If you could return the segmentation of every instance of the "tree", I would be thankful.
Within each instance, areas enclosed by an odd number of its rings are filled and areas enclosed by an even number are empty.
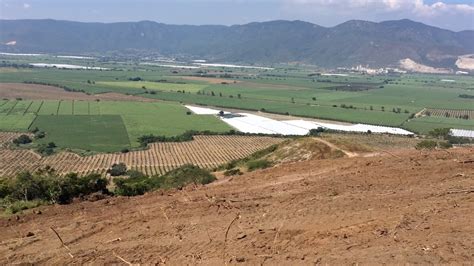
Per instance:
[[[312,97],[312,100],[315,101],[316,101],[316,97]]]
[[[438,128],[434,129],[428,133],[430,136],[441,139],[446,139],[450,134],[450,128]]]
[[[127,171],[127,166],[123,163],[119,163],[117,164],[113,164],[111,168],[107,171],[111,176],[119,176],[124,175]]]
[[[32,142],[31,138],[27,135],[23,135],[25,134],[21,135],[17,138],[13,140],[13,143],[17,145],[23,144],[27,144]]]
[[[319,127],[315,129],[310,129],[309,131],[309,135],[312,136],[319,136],[320,134],[321,133],[325,131],[326,130],[322,127]]]

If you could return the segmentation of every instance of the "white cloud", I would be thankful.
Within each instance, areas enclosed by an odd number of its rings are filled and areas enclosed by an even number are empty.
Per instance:
[[[327,7],[332,7],[348,9],[375,9],[378,11],[392,12],[401,11],[407,11],[419,16],[436,16],[444,13],[457,14],[459,13],[464,14],[474,14],[474,5],[466,4],[451,4],[440,1],[432,4],[428,4],[423,0],[287,0],[288,3],[300,5]]]
[[[24,9],[28,9],[31,8],[31,5],[27,3],[23,3],[23,7]]]

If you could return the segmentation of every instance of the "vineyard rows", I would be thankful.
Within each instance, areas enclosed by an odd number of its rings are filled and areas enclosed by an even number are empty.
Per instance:
[[[82,175],[92,173],[104,174],[112,164],[123,162],[130,168],[138,170],[148,175],[163,174],[182,165],[190,163],[205,168],[212,168],[236,159],[243,158],[255,152],[275,144],[280,143],[283,139],[267,137],[249,136],[196,136],[194,141],[178,143],[154,143],[146,150],[126,153],[104,154],[82,157],[74,153],[64,152],[48,157],[43,157],[29,150],[13,150],[5,148],[0,148],[0,176],[7,177],[13,176],[22,171],[34,171],[40,167],[51,166],[60,174],[75,172]],[[10,139],[7,133],[0,133],[0,144],[2,139]]]
[[[427,109],[423,112],[422,116],[423,115],[435,117],[458,118],[461,119],[474,119],[474,110],[462,110],[442,109]]]

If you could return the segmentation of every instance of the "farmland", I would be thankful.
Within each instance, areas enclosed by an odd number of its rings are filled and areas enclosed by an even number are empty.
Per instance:
[[[61,148],[99,152],[115,152],[125,149],[140,147],[137,138],[149,134],[168,136],[177,136],[188,130],[226,132],[232,128],[213,116],[189,115],[183,104],[196,104],[219,108],[229,108],[279,114],[291,117],[303,117],[382,126],[398,127],[424,134],[435,128],[450,127],[474,129],[474,120],[459,121],[455,117],[468,114],[471,118],[474,108],[473,99],[461,95],[472,95],[474,80],[473,76],[452,76],[415,74],[369,75],[350,73],[342,75],[324,74],[312,67],[282,66],[269,69],[229,68],[224,67],[182,68],[167,68],[158,65],[126,62],[88,60],[87,66],[104,68],[87,70],[22,67],[13,68],[9,65],[31,63],[28,58],[7,57],[3,61],[6,66],[0,73],[0,99],[0,131],[25,131],[37,128],[47,133],[44,139],[35,142],[39,144],[53,142]],[[46,56],[40,58],[54,64],[80,65],[85,63],[73,58],[51,58]],[[425,115],[422,110],[432,110],[432,117],[413,117],[417,114]],[[455,80],[448,83],[441,81],[445,79]],[[94,128],[92,135],[84,134]],[[60,130],[67,127],[70,131]]]
[[[42,143],[55,142],[60,148],[66,148],[104,152],[110,152],[119,151],[124,148],[138,147],[139,144],[137,140],[142,135],[151,134],[169,136],[179,135],[188,130],[222,132],[232,129],[214,116],[196,116],[187,114],[187,109],[181,105],[173,103],[157,102],[127,102],[119,101],[115,102],[107,101],[59,101],[47,100],[43,101],[11,100],[2,102],[0,113],[0,131],[25,131],[36,128],[47,133],[45,138],[37,142]]]
[[[146,150],[126,153],[102,154],[82,157],[70,152],[63,152],[47,157],[43,157],[29,150],[12,150],[5,148],[0,148],[0,176],[6,177],[15,175],[22,171],[32,171],[45,166],[51,166],[61,174],[76,172],[80,174],[97,173],[103,174],[114,163],[123,162],[132,169],[138,170],[149,175],[163,174],[182,165],[190,163],[205,168],[212,168],[236,159],[243,158],[268,146],[282,142],[284,139],[265,137],[239,136],[196,136],[194,141],[179,143],[154,143]],[[0,133],[0,142],[6,143],[12,140],[15,135],[11,133]]]
[[[232,70],[221,68],[199,70],[182,69],[172,70],[162,67],[144,65],[136,66],[123,63],[117,64],[109,71],[89,70],[21,69],[16,72],[0,73],[0,82],[39,82],[62,86],[89,93],[91,97],[99,97],[105,93],[118,93],[132,95],[147,99],[162,100],[250,110],[264,110],[268,112],[326,119],[391,126],[401,126],[411,115],[425,108],[437,108],[473,110],[472,99],[458,97],[465,94],[469,95],[474,81],[472,77],[455,77],[456,82],[450,84],[441,82],[444,76],[426,75],[370,76],[353,74],[345,76],[316,76],[311,69],[297,68],[277,68],[273,70],[254,70],[246,69]],[[139,76],[139,81],[130,81]],[[105,63],[103,67],[111,67]]]
[[[442,109],[436,109],[430,108],[423,111],[422,115],[428,116],[439,117],[453,118],[464,119],[468,120],[469,119],[473,120],[474,118],[474,110],[462,110]]]

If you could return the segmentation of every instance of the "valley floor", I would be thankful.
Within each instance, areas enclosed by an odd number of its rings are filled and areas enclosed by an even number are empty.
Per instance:
[[[422,152],[413,150],[400,150],[376,153],[349,158],[314,160],[281,165],[274,168],[225,179],[204,187],[189,187],[182,190],[150,193],[144,196],[131,198],[123,197],[81,202],[65,206],[45,206],[24,215],[0,219],[0,264],[34,263],[45,264],[96,264],[127,263],[184,265],[197,263],[222,265],[228,263],[269,264],[380,264],[431,263],[470,264],[474,259],[474,212],[474,185],[473,148],[456,148],[445,151]],[[55,230],[64,242],[63,246],[51,227]]]

